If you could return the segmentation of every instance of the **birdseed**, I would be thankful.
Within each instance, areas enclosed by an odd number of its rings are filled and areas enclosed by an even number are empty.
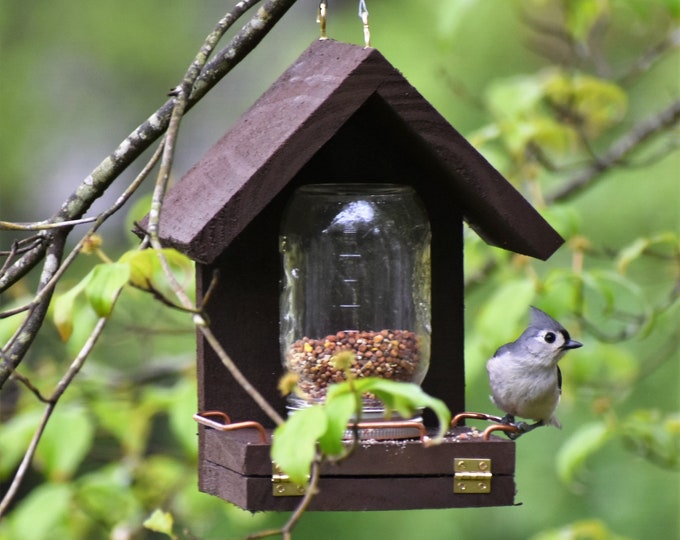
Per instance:
[[[332,357],[343,351],[353,352],[355,358],[350,367],[350,371],[356,378],[369,377],[379,377],[396,381],[411,382],[420,362],[420,346],[418,338],[414,332],[405,330],[382,330],[380,331],[341,331],[320,339],[305,337],[294,342],[288,351],[288,366],[291,371],[299,376],[298,387],[305,396],[312,399],[322,399],[325,395],[329,384],[346,380],[345,372],[334,367],[331,361]]]

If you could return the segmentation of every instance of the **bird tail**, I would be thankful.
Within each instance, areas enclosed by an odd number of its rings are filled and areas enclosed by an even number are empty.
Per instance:
[[[561,423],[557,417],[553,415],[552,415],[548,421],[547,424],[555,427],[558,429],[562,429],[562,427]]]

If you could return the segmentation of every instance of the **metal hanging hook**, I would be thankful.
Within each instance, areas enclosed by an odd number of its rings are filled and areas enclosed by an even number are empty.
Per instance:
[[[370,47],[370,30],[368,21],[368,17],[369,13],[366,4],[365,0],[359,0],[359,4],[358,13],[359,17],[362,21],[363,25],[364,39],[365,47],[368,48]]]
[[[320,40],[327,40],[328,38],[326,31],[327,13],[327,2],[323,0],[319,3],[317,14],[317,18],[316,22],[320,25]]]

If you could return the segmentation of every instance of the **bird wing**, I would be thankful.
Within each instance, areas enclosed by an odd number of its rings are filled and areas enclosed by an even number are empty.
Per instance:
[[[557,380],[558,388],[561,395],[562,383],[562,375],[559,366],[556,366],[557,372]]]

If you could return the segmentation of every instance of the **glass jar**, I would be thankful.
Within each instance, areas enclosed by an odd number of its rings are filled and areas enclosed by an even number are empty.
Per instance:
[[[345,380],[344,372],[333,367],[331,358],[340,351],[351,351],[355,357],[350,370],[358,377],[376,376],[398,381],[421,383],[428,369],[430,345],[430,292],[431,288],[430,251],[430,225],[424,208],[412,187],[393,184],[334,183],[306,185],[295,192],[284,214],[280,237],[283,271],[280,304],[280,341],[284,368],[298,376],[298,393],[288,396],[289,411],[323,399],[329,384]],[[362,418],[366,420],[384,415],[380,402],[365,395]]]

